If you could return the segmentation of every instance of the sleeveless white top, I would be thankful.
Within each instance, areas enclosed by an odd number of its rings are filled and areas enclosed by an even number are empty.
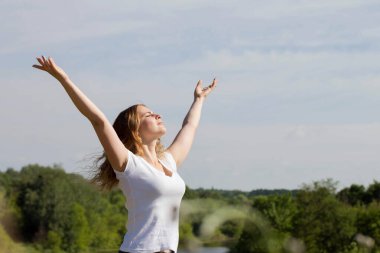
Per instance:
[[[126,198],[126,207],[128,210],[128,216],[127,231],[120,249],[122,251],[134,253],[150,253],[166,249],[170,249],[177,252],[179,237],[179,213],[180,203],[185,191],[185,184],[182,178],[177,173],[177,169],[175,161],[169,152],[165,152],[163,158],[159,160],[163,166],[172,172],[172,176],[166,176],[164,172],[158,170],[151,165],[141,157],[128,150],[128,161],[124,172],[115,171],[116,176],[119,181],[119,186]]]

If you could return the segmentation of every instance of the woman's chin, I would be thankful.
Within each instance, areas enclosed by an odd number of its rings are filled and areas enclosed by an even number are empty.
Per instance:
[[[165,134],[167,130],[165,126],[163,125],[161,125],[161,128],[164,133]]]
[[[166,133],[166,128],[162,128],[161,130],[160,128],[159,134],[158,132],[159,138],[165,135]]]
[[[161,132],[162,136],[166,134],[166,129],[165,129]]]

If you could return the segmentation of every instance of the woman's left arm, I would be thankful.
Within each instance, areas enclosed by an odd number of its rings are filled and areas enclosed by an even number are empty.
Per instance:
[[[172,144],[168,147],[167,151],[171,153],[173,157],[176,162],[178,168],[182,163],[186,157],[192,145],[196,130],[199,124],[203,103],[207,96],[216,86],[217,81],[215,78],[210,86],[202,88],[202,80],[198,81],[194,93],[194,100],[183,122],[181,129],[175,138]]]

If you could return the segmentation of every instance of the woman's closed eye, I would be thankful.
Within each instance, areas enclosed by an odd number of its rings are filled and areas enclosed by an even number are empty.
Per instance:
[[[145,117],[148,117],[146,118],[151,117],[156,115],[156,114],[152,112],[149,112],[145,114]]]

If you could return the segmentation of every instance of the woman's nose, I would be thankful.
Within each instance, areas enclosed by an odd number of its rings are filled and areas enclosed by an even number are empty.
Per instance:
[[[161,117],[159,114],[155,114],[155,118],[158,119],[162,118]]]

